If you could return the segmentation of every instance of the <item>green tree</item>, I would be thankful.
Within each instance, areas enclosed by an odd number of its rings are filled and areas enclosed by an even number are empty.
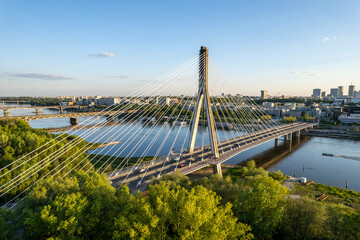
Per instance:
[[[113,220],[116,207],[115,189],[111,187],[109,182],[106,177],[93,172],[86,174],[79,174],[76,176],[68,178],[48,178],[37,185],[27,197],[20,211],[25,231],[23,237],[31,239],[42,239],[46,238],[67,239],[107,239],[111,238],[113,230]]]
[[[313,239],[322,236],[323,232],[323,225],[325,218],[325,211],[323,206],[319,203],[313,200],[302,198],[300,199],[289,199],[286,201],[284,213],[282,220],[281,229],[283,235],[285,239],[297,240],[298,239]]]
[[[230,176],[226,176],[224,177],[220,175],[216,174],[217,175],[212,175],[208,178],[206,177],[197,181],[194,181],[193,185],[191,186],[201,185],[212,191],[216,192],[221,198],[221,204],[226,204],[227,202],[234,203],[238,198],[238,194],[240,187],[240,185],[236,182],[232,180]]]
[[[283,215],[283,206],[284,198],[287,194],[287,189],[280,184],[279,182],[268,176],[262,177],[258,176],[252,178],[247,181],[247,186],[239,192],[239,196],[238,200],[235,204],[235,212],[238,217],[239,221],[249,224],[252,228],[252,232],[257,239],[263,239],[270,238],[272,234],[276,229]]]
[[[304,113],[304,121],[308,121],[309,117],[310,116],[306,113],[305,115]]]
[[[351,240],[360,239],[360,210],[354,210],[344,206],[335,206],[331,205],[327,207],[327,216],[325,224],[325,228],[327,229],[327,237],[331,239],[347,240],[347,239]]]
[[[85,170],[93,168],[87,159],[87,155],[84,151],[88,143],[78,137],[65,134],[54,140],[54,136],[44,131],[31,128],[27,122],[18,120],[0,120],[0,167],[4,167],[13,162],[14,164],[0,171],[1,175],[6,174],[0,180],[1,185],[16,177],[21,173],[33,167],[33,174],[27,178],[19,179],[19,186],[11,185],[4,190],[6,194],[4,198],[11,198],[28,187],[34,182],[50,172],[54,174],[58,171],[57,175],[60,176],[72,170],[78,170],[84,166]],[[50,155],[59,150],[66,150],[60,157],[50,158]],[[65,146],[72,140],[79,140],[76,147]],[[35,164],[42,166],[41,170],[34,167]],[[52,145],[43,145],[51,141]],[[1,203],[5,199],[0,199]],[[28,155],[31,151],[35,151]],[[15,161],[21,158],[21,160]]]
[[[172,239],[236,239],[251,239],[253,235],[249,233],[250,229],[248,225],[242,223],[238,223],[232,212],[230,202],[223,206],[219,205],[220,199],[215,193],[201,186],[194,187],[190,191],[179,186],[175,189],[171,189],[171,183],[163,181],[156,185],[150,186],[149,191],[149,197],[150,203],[154,210],[154,213],[159,217],[158,230],[154,236],[155,239],[163,239],[167,238]]]
[[[120,188],[117,193],[117,205],[119,210],[116,215],[114,224],[114,228],[113,239],[153,239],[156,231],[158,231],[158,227],[159,217],[154,215],[154,211],[149,202],[146,198],[142,197],[140,193],[139,193],[134,196],[129,193],[129,189],[125,186]]]
[[[5,208],[1,208],[3,209],[0,209],[0,239],[6,240],[15,238],[14,237],[15,229],[15,214],[9,210]]]

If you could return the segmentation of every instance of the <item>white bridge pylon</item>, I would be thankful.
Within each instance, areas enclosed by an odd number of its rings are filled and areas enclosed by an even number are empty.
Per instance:
[[[194,150],[199,121],[201,109],[203,105],[206,112],[207,124],[209,135],[211,149],[215,158],[219,157],[219,153],[215,130],[215,123],[211,106],[208,83],[208,67],[209,63],[208,54],[208,49],[203,46],[200,48],[199,61],[199,81],[197,98],[196,105],[194,111],[194,115],[191,128],[190,143],[189,149],[189,153],[192,153]]]

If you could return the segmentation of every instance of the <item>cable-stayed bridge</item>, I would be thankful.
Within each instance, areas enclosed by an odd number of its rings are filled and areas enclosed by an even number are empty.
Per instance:
[[[272,119],[268,114],[249,97],[237,95],[236,88],[221,73],[210,59],[207,48],[201,47],[199,55],[192,58],[166,74],[142,87],[132,94],[124,98],[121,104],[109,106],[95,116],[90,117],[83,123],[84,127],[78,126],[56,136],[53,141],[48,142],[22,157],[1,168],[0,177],[8,179],[0,186],[0,199],[25,182],[26,186],[7,200],[4,206],[12,203],[17,199],[21,197],[41,180],[49,176],[65,176],[75,171],[83,170],[87,173],[89,163],[98,166],[96,170],[100,173],[106,173],[114,185],[121,184],[127,184],[133,189],[140,189],[144,187],[154,178],[158,178],[166,174],[170,174],[179,169],[185,175],[211,165],[216,173],[221,174],[221,164],[231,158],[244,151],[274,139],[276,144],[279,138],[283,136],[291,141],[294,132],[299,139],[301,130],[313,127],[313,124],[304,123],[280,124]],[[25,166],[56,143],[66,132],[80,137],[71,140],[58,149],[29,167]],[[75,153],[68,160],[64,160],[50,171],[45,173],[40,170],[59,159],[70,149],[77,149]],[[89,158],[78,159],[84,153],[88,153],[95,144],[115,141],[122,143],[91,151]],[[89,145],[78,147],[82,138],[89,141]],[[107,115],[106,119],[99,122],[100,115]],[[117,119],[115,124],[108,125],[109,120]],[[77,163],[70,169],[66,168],[74,161]],[[37,175],[40,176],[35,181],[28,180]],[[17,169],[22,169],[20,173],[11,175]]]

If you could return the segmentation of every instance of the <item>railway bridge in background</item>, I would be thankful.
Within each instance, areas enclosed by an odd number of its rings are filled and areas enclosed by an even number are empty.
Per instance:
[[[135,112],[133,111],[135,110],[130,110],[122,111],[124,110],[120,110],[118,111],[103,111],[95,112],[97,111],[81,112],[64,113],[56,114],[42,114],[44,115],[39,114],[35,115],[13,116],[8,116],[0,117],[0,121],[2,118],[3,120],[8,119],[21,120],[30,121],[39,119],[56,118],[69,118],[70,120],[71,125],[77,125],[78,123],[78,117],[89,116],[106,116],[108,121],[112,121],[116,120],[114,116],[119,116],[123,114],[127,114]]]
[[[83,109],[87,109],[90,107],[86,106],[82,106],[78,105],[72,106],[62,106],[58,105],[60,106],[12,106],[0,107],[0,111],[1,109],[3,112],[3,116],[6,117],[10,117],[9,112],[10,110],[23,109],[31,109],[35,110],[36,115],[41,115],[41,109],[55,109],[59,111],[59,114],[63,114],[64,112],[64,110],[70,109],[74,109],[78,110]]]

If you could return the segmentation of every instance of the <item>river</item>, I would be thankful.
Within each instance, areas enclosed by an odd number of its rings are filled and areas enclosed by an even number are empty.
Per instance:
[[[313,137],[302,137],[300,142],[294,140],[291,150],[288,143],[285,144],[280,138],[279,145],[276,149],[273,141],[268,142],[239,154],[226,162],[230,164],[240,164],[247,160],[255,159],[258,164],[270,171],[275,171],[280,170],[288,175],[293,175],[296,170],[296,177],[306,177],[310,180],[325,184],[344,188],[347,180],[350,189],[360,192],[360,161],[355,159],[360,157],[360,141],[341,139]],[[184,126],[173,126],[169,124],[159,125],[152,129],[152,126],[145,126],[140,122],[135,123],[130,123],[111,125],[96,129],[82,129],[68,132],[71,134],[82,136],[88,141],[92,142],[97,140],[101,142],[119,141],[123,142],[122,144],[105,147],[92,152],[102,154],[118,156],[139,156],[148,148],[147,155],[154,156],[159,148],[163,143],[163,147],[159,152],[160,157],[168,155],[174,139],[178,136],[173,147],[172,152],[179,152],[183,145],[186,147],[188,143],[188,125]],[[43,119],[31,121],[30,125],[34,128],[63,127],[70,126],[69,118],[55,118],[51,119]],[[199,132],[196,141],[196,145],[201,145],[203,142],[208,143],[208,134],[206,129],[199,127]],[[79,124],[85,123],[91,121],[91,124],[100,123],[104,121],[105,117],[80,117]],[[235,136],[235,132],[226,130],[218,129],[218,138],[223,139]],[[28,109],[23,109],[19,110],[12,110],[14,115],[33,114],[34,110]],[[350,156],[348,158],[323,156],[322,153],[330,153],[336,155]],[[43,114],[50,114],[58,110],[44,109]],[[130,132],[125,138],[123,132]],[[143,138],[147,139],[143,142],[141,142]],[[131,138],[133,141],[126,141]],[[153,147],[150,147],[153,141]]]

